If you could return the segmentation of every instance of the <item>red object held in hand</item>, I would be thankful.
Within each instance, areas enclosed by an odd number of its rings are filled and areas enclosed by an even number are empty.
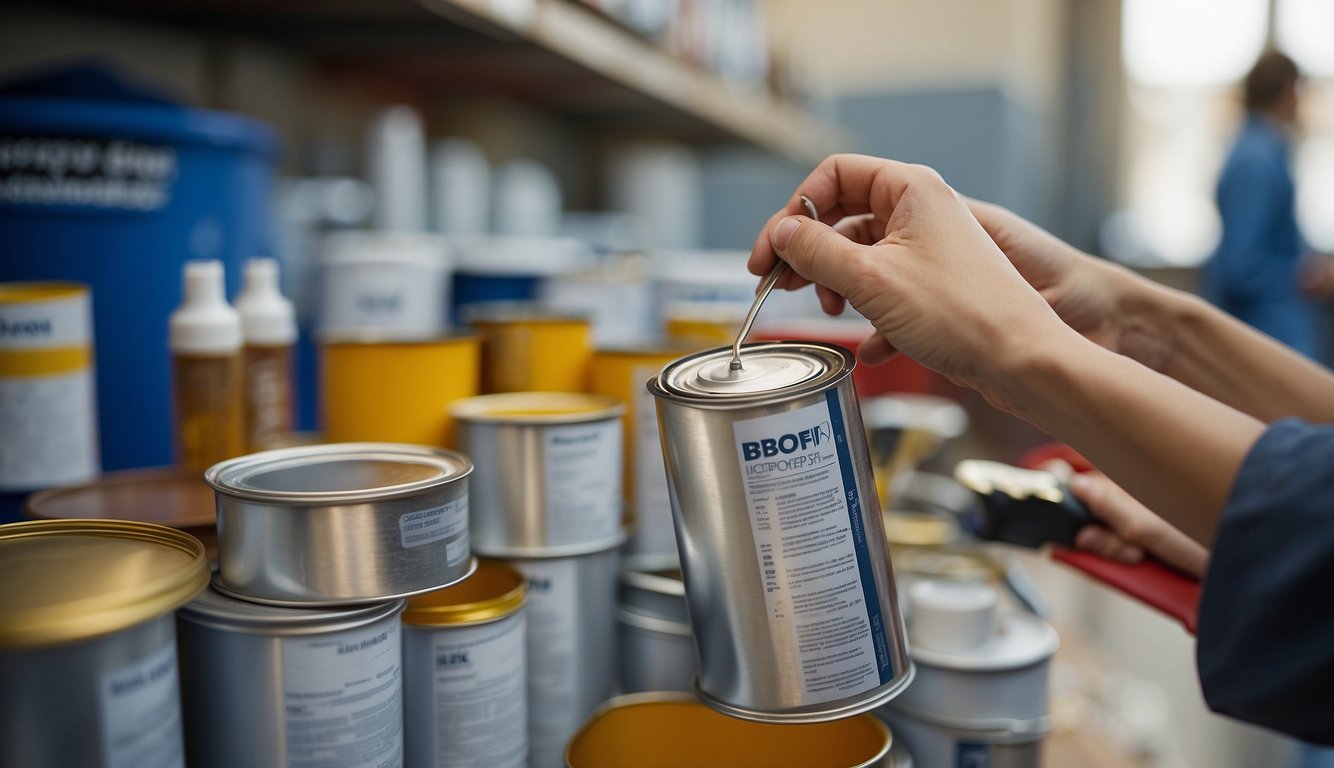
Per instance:
[[[1196,631],[1201,582],[1153,559],[1147,559],[1134,566],[1109,560],[1089,552],[1054,547],[1051,551],[1052,559],[1065,564],[1179,621],[1193,635]],[[1093,465],[1071,448],[1059,443],[1048,443],[1029,451],[1020,459],[1020,466],[1035,469],[1052,460],[1063,460],[1080,473],[1095,471]]]

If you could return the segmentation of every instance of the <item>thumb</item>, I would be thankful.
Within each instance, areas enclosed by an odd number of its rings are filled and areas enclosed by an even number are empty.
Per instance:
[[[867,248],[854,242],[827,225],[802,216],[789,216],[780,221],[770,229],[770,242],[775,252],[800,276],[846,296],[856,283],[856,275],[861,274],[868,258]]]

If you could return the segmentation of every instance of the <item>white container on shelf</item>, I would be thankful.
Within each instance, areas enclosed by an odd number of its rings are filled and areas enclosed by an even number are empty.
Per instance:
[[[594,344],[599,347],[631,346],[644,343],[656,336],[656,319],[652,310],[652,289],[647,277],[647,266],[642,257],[621,256],[604,259],[596,268],[552,276],[540,282],[536,295],[540,302],[554,309],[575,312],[592,319]]]
[[[449,304],[449,274],[451,261],[448,240],[438,235],[408,232],[342,231],[329,234],[324,240],[320,262],[321,288],[318,328],[324,332],[354,332],[377,331],[395,335],[422,335],[439,333],[448,326],[445,309]]]
[[[376,229],[415,232],[425,231],[427,223],[427,156],[425,132],[421,116],[413,107],[395,104],[379,112],[372,121],[367,136],[367,175],[376,197],[373,221]]]
[[[491,170],[486,157],[476,144],[461,138],[451,138],[434,142],[431,146],[429,175],[431,224],[434,231],[452,235],[481,235],[489,231]]]

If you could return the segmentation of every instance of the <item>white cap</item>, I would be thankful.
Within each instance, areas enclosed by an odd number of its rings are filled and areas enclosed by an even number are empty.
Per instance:
[[[243,288],[236,300],[236,309],[240,314],[244,343],[272,346],[290,345],[296,341],[297,333],[294,306],[280,292],[278,282],[278,262],[270,258],[257,258],[246,261]]]
[[[182,304],[171,314],[169,321],[169,345],[172,352],[191,354],[226,354],[235,352],[242,347],[241,316],[225,301],[223,264],[219,260],[186,261],[184,271]]]
[[[997,612],[998,596],[994,587],[987,583],[960,581],[926,580],[913,584],[909,592],[912,620],[910,627],[910,642],[927,650],[946,653],[969,653],[985,648],[997,634]]]

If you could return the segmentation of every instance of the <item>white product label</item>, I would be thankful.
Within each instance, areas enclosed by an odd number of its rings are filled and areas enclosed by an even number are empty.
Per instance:
[[[579,650],[576,646],[576,625],[578,610],[577,562],[572,559],[520,560],[512,564],[523,572],[528,580],[527,630],[530,768],[558,768],[563,765],[563,753],[567,742],[580,726],[587,713],[581,711]]]
[[[544,431],[545,471],[548,537],[553,546],[586,544],[615,538],[621,529],[622,462],[621,423],[618,418],[593,423],[550,427]]]
[[[176,649],[172,642],[141,661],[113,671],[102,678],[100,688],[103,747],[107,768],[184,768],[184,759]]]
[[[88,346],[91,339],[90,304],[87,292],[50,300],[38,301],[0,302],[0,350],[25,350],[50,349]]]
[[[634,407],[635,450],[634,455],[634,494],[637,523],[633,547],[635,553],[664,553],[677,554],[669,488],[662,451],[655,399],[642,383],[658,372],[656,368],[636,367],[633,374],[631,391],[635,392]]]
[[[402,546],[406,549],[446,540],[447,563],[452,566],[467,558],[469,553],[468,526],[468,500],[466,495],[438,507],[407,513],[401,516],[399,523]]]
[[[771,628],[794,654],[807,703],[821,703],[873,690],[894,677],[885,642],[885,629],[869,560],[859,497],[837,393],[829,392],[825,402],[782,413],[733,423],[733,429]]]
[[[26,377],[0,377],[0,464],[0,489],[26,490],[84,482],[96,476],[99,470],[92,370],[85,369],[64,374]]]
[[[403,765],[401,673],[401,648],[399,622],[396,618],[370,626],[318,637],[293,637],[284,639],[282,649],[286,745],[287,768],[395,768]]]
[[[432,640],[435,719],[435,768],[523,768],[528,760],[527,693],[525,674],[525,617],[521,612],[502,620],[474,627],[463,627],[435,633]]]

